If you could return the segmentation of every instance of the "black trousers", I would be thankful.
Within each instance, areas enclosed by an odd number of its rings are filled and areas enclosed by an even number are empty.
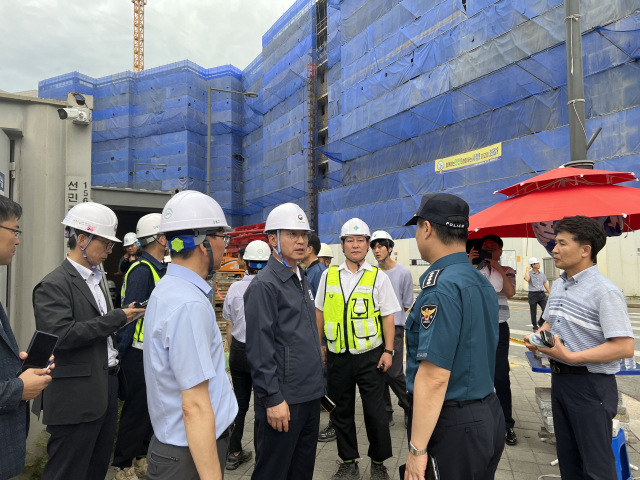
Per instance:
[[[385,374],[385,379],[386,385],[384,389],[384,399],[386,411],[392,414],[394,410],[393,409],[389,388],[391,388],[398,399],[398,405],[406,412],[408,412],[409,405],[406,386],[406,380],[403,367],[404,347],[404,338],[405,330],[403,326],[395,326],[394,347],[394,356],[392,365]]]
[[[251,480],[312,480],[315,465],[320,416],[320,398],[305,403],[289,405],[290,415],[289,432],[280,432],[271,427],[267,420],[266,408],[258,401],[254,401],[257,432],[257,447],[256,464]]]
[[[515,424],[512,414],[512,396],[510,386],[510,380],[509,375],[510,369],[508,357],[509,353],[509,344],[510,330],[507,322],[499,323],[499,339],[496,354],[494,385],[496,393],[503,411],[505,422],[505,428],[513,428]]]
[[[238,413],[235,419],[235,427],[231,436],[229,447],[229,452],[234,453],[242,450],[242,440],[246,416],[250,403],[252,388],[252,382],[250,366],[248,362],[246,351],[246,344],[239,341],[234,338],[231,344],[229,358],[229,366],[231,374],[233,387],[238,405]],[[256,441],[255,432],[255,422],[254,425],[254,450]]]
[[[71,425],[49,425],[46,430],[51,435],[48,441],[47,450],[49,457],[43,473],[42,480],[104,480],[107,473],[115,436],[118,410],[118,379],[116,375],[109,375],[108,393],[109,397],[107,409],[103,416],[94,421]]]
[[[149,444],[153,433],[153,429],[148,411],[146,387],[143,362],[143,350],[130,347],[122,360],[122,368],[126,374],[128,394],[122,409],[116,445],[112,465],[121,468],[130,467],[134,458],[146,455],[149,448]]]
[[[148,472],[147,476],[148,480],[199,480],[200,478],[189,447],[183,447],[166,444],[159,441],[154,435],[151,440],[147,457],[148,465]],[[224,478],[229,442],[229,434],[228,432],[217,439],[216,443],[218,456],[221,469],[222,478]]]
[[[338,454],[342,460],[352,460],[360,458],[357,441],[357,434],[355,419],[356,386],[358,386],[363,406],[366,431],[369,442],[368,457],[377,462],[382,462],[392,456],[392,449],[388,418],[385,411],[383,400],[383,393],[385,386],[385,374],[378,370],[377,366],[384,349],[382,345],[372,350],[361,354],[353,354],[346,352],[341,354],[327,353],[328,387],[328,396],[337,405],[331,414],[331,420],[335,428],[337,437]]]
[[[612,448],[612,421],[617,412],[618,394],[615,376],[602,374],[554,374],[552,376],[552,388],[551,392],[554,427],[557,443],[557,450],[560,472],[563,480],[608,480],[617,478],[614,455]]]
[[[531,322],[533,327],[537,329],[542,323],[542,315],[546,307],[547,301],[546,295],[544,291],[537,292],[528,292],[528,299],[530,307]],[[537,306],[539,305],[541,309],[540,320],[538,320],[537,313]]]
[[[427,446],[428,454],[435,458],[442,479],[478,480],[493,480],[505,445],[504,421],[499,402],[496,396],[493,392],[483,400],[462,406],[443,407],[430,440]],[[411,405],[407,435],[410,442],[413,416],[413,400],[410,396]]]

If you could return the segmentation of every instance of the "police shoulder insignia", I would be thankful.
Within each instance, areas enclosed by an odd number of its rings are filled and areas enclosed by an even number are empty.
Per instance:
[[[429,328],[434,322],[437,314],[438,306],[432,304],[422,305],[421,310],[420,323],[425,330]]]
[[[439,275],[441,274],[442,270],[438,269],[440,270],[434,270],[430,272],[429,273],[425,278],[422,285],[422,289],[430,287],[436,286],[438,279]]]

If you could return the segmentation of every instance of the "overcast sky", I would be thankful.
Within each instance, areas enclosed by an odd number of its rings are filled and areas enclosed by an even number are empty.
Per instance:
[[[133,5],[130,0],[0,0],[0,90],[12,92],[36,89],[40,80],[75,71],[94,77],[100,77],[133,69]],[[187,59],[207,68],[227,64],[243,69],[260,53],[262,36],[285,11],[293,4],[294,0],[149,0],[145,9],[145,69]]]

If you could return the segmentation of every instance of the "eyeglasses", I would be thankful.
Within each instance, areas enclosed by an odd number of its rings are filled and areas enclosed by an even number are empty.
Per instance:
[[[94,238],[93,240],[95,240],[102,244],[105,248],[108,252],[108,250],[112,250],[116,242],[112,241],[104,241],[98,238]]]
[[[219,238],[222,238],[226,247],[228,247],[230,243],[231,239],[231,236],[229,235],[214,235],[212,234],[211,236]]]
[[[15,229],[3,226],[0,225],[0,228],[8,230],[14,233],[15,237],[18,238],[22,233],[22,231],[18,229]]]
[[[311,233],[312,232],[304,231],[300,232],[290,231],[282,231],[281,235],[290,240],[295,242],[299,239],[302,239],[304,241],[308,241],[310,237]]]

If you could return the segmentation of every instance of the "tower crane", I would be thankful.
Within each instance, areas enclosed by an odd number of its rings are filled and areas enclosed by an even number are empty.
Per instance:
[[[130,0],[134,5],[134,72],[144,71],[144,8],[147,3],[147,0]]]

